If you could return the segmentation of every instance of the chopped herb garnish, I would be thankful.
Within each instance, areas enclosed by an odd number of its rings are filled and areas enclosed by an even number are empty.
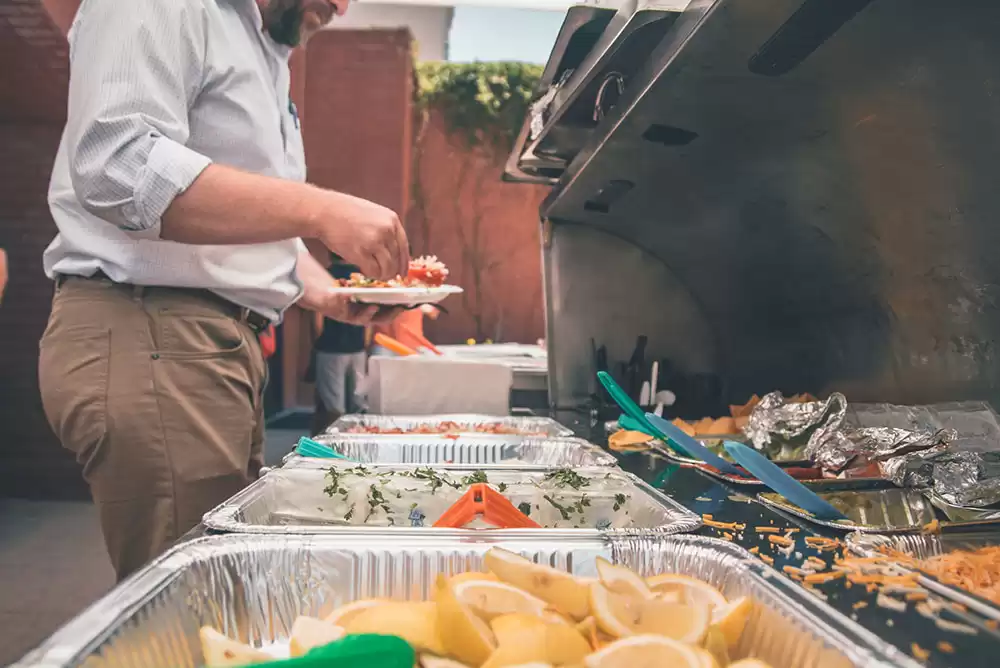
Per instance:
[[[367,498],[369,507],[369,511],[366,517],[365,522],[369,520],[376,510],[380,508],[388,515],[390,511],[390,507],[382,493],[374,484],[369,486],[369,493]]]
[[[590,481],[577,473],[571,469],[561,469],[545,475],[544,481],[553,481],[557,487],[570,487],[576,490],[589,485]]]
[[[621,493],[617,493],[614,497],[614,501],[613,510],[616,511],[620,510],[622,507],[628,503],[629,499],[627,495]]]
[[[507,489],[507,484],[503,482],[498,483],[498,491],[502,493],[504,493]]]
[[[558,503],[549,496],[544,494],[544,499],[549,502],[552,506],[558,510],[563,520],[569,520],[570,516],[570,509],[565,507]]]
[[[527,502],[520,502],[517,507],[520,512],[526,516],[530,516],[531,512],[531,504]]]
[[[435,471],[428,467],[423,468],[419,468],[409,471],[400,472],[399,475],[405,476],[427,481],[429,488],[432,493],[443,486],[447,485],[455,489],[459,489],[460,485],[446,478],[441,476]]]
[[[350,522],[354,516],[355,508],[356,504],[352,503],[348,511],[344,516],[344,520]]]
[[[326,476],[331,480],[331,483],[325,487],[323,491],[328,496],[332,498],[335,494],[339,494],[343,496],[347,496],[347,491],[340,483],[342,473],[338,469],[331,467],[327,472]]]
[[[478,470],[462,479],[462,485],[469,485],[481,483],[488,483],[489,481],[485,472],[481,470]]]

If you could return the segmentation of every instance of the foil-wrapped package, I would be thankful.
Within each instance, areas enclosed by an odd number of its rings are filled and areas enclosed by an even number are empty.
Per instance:
[[[953,450],[946,446],[940,446],[932,449],[896,458],[880,464],[884,475],[898,485],[912,487],[930,488],[949,503],[958,506],[982,508],[1000,503],[1000,452],[986,452],[966,450]]]
[[[981,508],[1000,503],[1000,422],[990,406],[980,401],[922,406],[899,406],[888,404],[859,405],[849,408],[843,395],[835,392],[827,400],[807,403],[788,403],[778,391],[765,396],[751,414],[746,432],[757,449],[772,453],[779,447],[805,443],[801,451],[804,458],[828,471],[839,472],[858,462],[876,463],[883,477],[901,486],[932,490],[949,503],[959,506]]]
[[[910,429],[892,426],[852,426],[848,420],[848,406],[846,398],[841,393],[834,393],[824,401],[801,403],[787,403],[780,392],[774,392],[765,396],[753,410],[746,430],[756,448],[762,450],[773,450],[776,442],[793,443],[804,441],[803,457],[829,471],[838,472],[860,457],[868,461],[883,461],[916,451],[924,450],[954,439],[954,431],[939,429]]]

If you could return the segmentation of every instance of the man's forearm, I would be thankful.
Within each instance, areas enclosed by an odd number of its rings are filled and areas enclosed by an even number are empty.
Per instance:
[[[317,221],[329,207],[329,200],[338,194],[304,184],[245,172],[221,165],[213,164],[207,167],[185,192],[175,198],[162,217],[161,237],[167,240],[190,244],[230,245],[274,242],[299,237],[314,238]]]

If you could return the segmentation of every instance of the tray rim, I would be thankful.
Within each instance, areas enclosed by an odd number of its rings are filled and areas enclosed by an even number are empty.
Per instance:
[[[918,582],[923,586],[947,599],[965,606],[986,618],[1000,622],[1000,607],[971,592],[942,582],[936,578],[918,569],[907,568],[900,565],[900,569],[916,574]],[[889,534],[856,531],[849,534],[844,539],[849,550],[862,557],[878,556],[879,552],[875,547],[862,544],[862,540],[878,540],[890,542],[897,538],[927,535],[913,532],[904,532]],[[994,533],[997,544],[1000,544],[1000,530]],[[961,535],[961,528],[947,533]],[[991,534],[984,531],[979,534],[984,537]]]
[[[368,526],[308,525],[297,527],[293,525],[274,526],[264,525],[239,524],[233,519],[247,501],[258,495],[270,476],[283,471],[296,470],[296,467],[282,467],[273,470],[205,514],[201,523],[210,530],[225,533],[265,535],[271,534],[389,536],[424,539],[438,538],[471,539],[480,537],[484,534],[495,535],[500,539],[545,541],[608,536],[663,535],[694,532],[703,525],[702,517],[630,472],[614,467],[576,467],[576,471],[618,475],[650,497],[651,502],[661,506],[678,515],[678,521],[669,526],[605,530],[568,528],[516,529],[489,529],[491,530]],[[489,470],[498,471],[545,473],[560,467],[542,467],[518,468],[497,466]],[[460,472],[475,472],[483,467],[464,465],[435,465],[435,469]],[[369,467],[405,471],[427,465],[387,464],[369,464]],[[342,460],[322,460],[334,463]],[[330,468],[325,466],[315,470]]]
[[[196,552],[204,547],[211,553],[240,552],[250,545],[294,539],[302,541],[306,550],[314,544],[328,543],[336,549],[360,552],[395,547],[396,543],[388,535],[373,540],[359,536],[345,540],[341,537],[325,535],[287,535],[251,536],[244,533],[204,536],[177,544],[116,586],[61,626],[25,655],[11,664],[12,668],[42,667],[55,668],[80,660],[107,639],[117,627],[148,603],[154,596],[182,576],[186,567],[205,557]],[[742,547],[714,537],[687,535],[647,535],[640,539],[669,543],[699,542],[714,550],[738,559],[754,578],[761,580],[775,596],[801,608],[809,623],[815,627],[833,624],[833,632],[852,645],[851,649],[872,659],[864,665],[874,668],[897,666],[920,668],[920,664],[891,644],[829,605],[810,596],[785,576],[763,564]],[[592,547],[613,550],[615,539],[599,538],[576,538],[566,541],[564,549]],[[534,548],[533,541],[481,540],[458,543],[504,547],[515,551]],[[420,550],[433,550],[434,542],[418,541],[411,546]],[[455,546],[454,541],[442,540],[440,546]]]
[[[415,435],[446,439],[449,434],[415,434],[355,433],[344,431],[337,427],[339,423],[351,420],[363,422],[367,418],[376,418],[386,420],[411,420],[420,423],[435,423],[444,421],[478,423],[486,424],[490,423],[519,422],[536,423],[550,427],[554,433],[545,435],[517,434],[493,434],[478,432],[458,432],[459,435],[474,435],[516,438],[541,438],[576,437],[575,432],[550,417],[528,416],[496,416],[474,413],[446,413],[448,414],[413,415],[349,414],[340,417],[324,431],[325,435],[335,434],[347,437],[370,437],[375,436],[387,438],[411,437]]]

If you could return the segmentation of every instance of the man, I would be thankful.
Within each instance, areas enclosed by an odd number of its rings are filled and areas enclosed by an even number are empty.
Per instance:
[[[68,119],[53,171],[48,201],[60,232],[44,255],[45,268],[57,287],[40,354],[40,386],[46,414],[61,442],[79,458],[97,506],[108,550],[119,579],[134,571],[199,522],[201,515],[256,478],[262,462],[264,363],[256,336],[294,303],[338,320],[363,325],[392,318],[396,313],[355,305],[330,293],[334,279],[306,250],[301,238],[315,238],[371,276],[387,278],[407,271],[409,246],[396,214],[384,207],[350,196],[305,185],[304,155],[297,117],[290,96],[289,51],[347,8],[348,0],[87,0],[77,13],[70,36],[70,75]]]
[[[316,406],[312,428],[312,434],[320,433],[343,414],[363,412],[367,409],[365,382],[367,364],[365,327],[337,321],[317,312],[314,324],[318,335],[314,343],[314,361],[316,392]],[[335,255],[329,270],[334,279],[349,279],[351,274],[359,271],[356,266],[345,263],[342,258]]]

